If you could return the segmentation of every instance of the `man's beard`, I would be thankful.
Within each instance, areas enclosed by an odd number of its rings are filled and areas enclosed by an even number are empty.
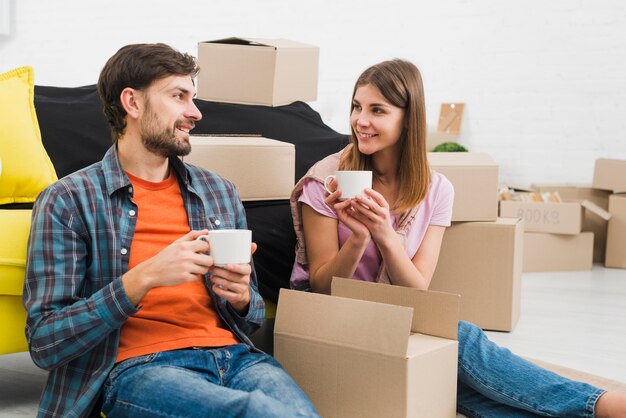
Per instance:
[[[187,138],[182,139],[176,138],[176,127],[184,124],[193,126],[195,122],[188,120],[177,120],[174,126],[170,128],[162,127],[157,114],[148,108],[144,117],[140,132],[142,143],[149,151],[166,158],[184,156],[188,155],[191,150],[191,146]]]

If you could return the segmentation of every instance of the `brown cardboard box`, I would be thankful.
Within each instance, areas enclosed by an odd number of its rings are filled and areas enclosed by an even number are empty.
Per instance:
[[[608,211],[608,201],[610,192],[592,188],[590,184],[534,184],[533,186],[539,193],[548,192],[558,192],[562,199],[569,201],[580,201],[587,200],[592,202],[604,210]],[[594,247],[593,262],[604,262],[605,257],[607,230],[608,225],[607,220],[593,211],[588,211],[583,211],[582,232],[592,232],[594,235]]]
[[[614,194],[609,197],[609,211],[611,215],[608,225],[605,266],[607,267],[626,268],[626,194]]]
[[[626,192],[626,160],[610,159],[604,159],[602,158],[595,161],[594,175],[593,178],[592,187],[599,189],[608,190],[616,192]]]
[[[276,317],[274,339],[274,356],[309,397],[320,414],[325,417],[357,418],[430,417],[456,417],[456,392],[458,344],[456,340],[459,302],[459,296],[436,292],[335,278],[332,284],[332,296],[281,289]]]
[[[543,272],[588,270],[592,269],[593,255],[594,236],[592,232],[584,232],[574,235],[525,232],[524,235],[524,244],[523,267],[523,272]]]
[[[498,165],[488,154],[468,152],[428,152],[428,160],[431,168],[445,175],[454,186],[455,194],[452,217],[452,221],[493,221],[497,218],[498,208]]]
[[[516,218],[499,218],[493,222],[472,222],[454,223],[447,230],[444,236],[438,264],[429,288],[434,290],[461,294],[461,319],[472,322],[484,329],[504,331],[512,331],[520,316],[520,292],[523,255],[523,221]]]
[[[550,202],[537,202],[507,201],[500,201],[500,217],[507,218],[520,218],[524,220],[524,227],[526,232],[540,232],[560,234],[578,234],[582,231],[583,213],[583,208],[587,211],[592,211],[597,215],[602,217],[606,220],[610,216],[607,212],[590,201],[578,201],[554,203]]]
[[[200,42],[198,46],[198,61],[201,69],[198,75],[197,96],[202,99],[220,102],[276,106],[288,104],[297,101],[314,101],[317,97],[319,47],[283,39],[228,38],[219,40]]]
[[[295,176],[295,148],[293,144],[260,137],[245,137],[191,136],[192,151],[188,156],[184,157],[184,161],[219,174],[234,183],[238,191],[239,197],[242,201],[269,200],[288,199],[294,186]]]

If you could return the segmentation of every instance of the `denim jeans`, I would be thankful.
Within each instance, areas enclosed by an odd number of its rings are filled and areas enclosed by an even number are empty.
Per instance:
[[[481,329],[471,323],[460,321],[458,328],[458,342],[459,340],[457,407],[458,411],[472,418],[493,417],[535,417],[539,416],[558,417],[594,417],[595,402],[605,391],[584,383],[572,381],[535,365],[511,353],[508,349],[500,347],[488,339]]]
[[[295,383],[272,357],[266,354],[251,352],[246,344],[238,344],[232,346],[216,348],[184,349],[156,353],[129,359],[117,364],[105,382],[102,411],[108,418],[127,417],[288,417],[318,417],[313,405]]]

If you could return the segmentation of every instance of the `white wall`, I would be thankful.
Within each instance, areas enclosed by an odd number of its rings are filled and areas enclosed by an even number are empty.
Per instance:
[[[381,60],[396,57],[410,59],[422,69],[425,84],[429,125],[435,126],[441,102],[466,102],[461,141],[473,151],[489,152],[501,166],[501,180],[519,183],[536,181],[591,182],[595,157],[626,158],[626,3],[619,1],[564,0],[515,2],[488,0],[397,1],[347,0],[301,2],[292,0],[236,1],[216,0],[196,2],[153,0],[63,1],[27,0],[8,0],[11,5],[11,34],[0,37],[0,73],[21,65],[33,65],[38,85],[77,86],[95,83],[102,65],[121,45],[138,42],[163,42],[195,55],[197,42],[230,36],[279,37],[320,45],[319,99],[312,104],[328,125],[341,132],[348,132],[347,113],[353,82],[364,68]]]

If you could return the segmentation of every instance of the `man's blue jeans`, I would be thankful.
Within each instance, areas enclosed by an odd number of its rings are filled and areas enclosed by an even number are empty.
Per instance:
[[[458,329],[459,351],[457,406],[458,411],[472,418],[501,417],[535,417],[539,416],[558,417],[593,417],[596,400],[606,391],[584,383],[572,381],[537,366],[513,354],[507,349],[498,346],[489,340],[479,327],[460,320]]]
[[[102,410],[107,417],[255,417],[318,417],[314,407],[303,392],[271,356],[251,351],[245,343],[226,347],[189,349],[161,352],[129,359],[118,364],[111,372],[105,384]]]

